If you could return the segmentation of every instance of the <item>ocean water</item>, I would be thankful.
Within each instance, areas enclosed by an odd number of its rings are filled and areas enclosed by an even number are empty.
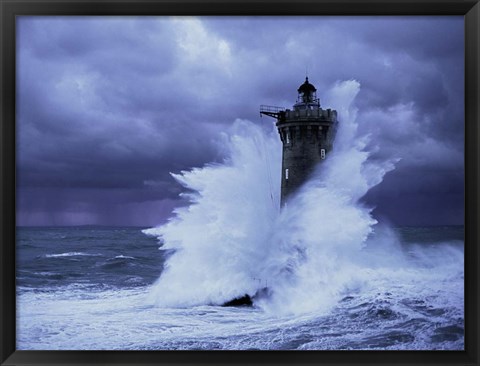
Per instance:
[[[420,227],[392,227],[374,217],[372,210],[362,199],[371,188],[379,184],[401,157],[380,161],[371,157],[377,146],[368,137],[359,135],[355,108],[352,103],[361,88],[356,81],[336,83],[326,97],[337,109],[341,118],[334,149],[305,185],[280,208],[281,146],[275,128],[261,128],[249,121],[237,120],[219,142],[225,151],[226,161],[172,174],[184,189],[183,199],[189,203],[176,209],[166,224],[153,228],[70,227],[64,228],[17,228],[17,349],[104,350],[174,350],[187,349],[218,350],[460,350],[464,348],[464,226]],[[252,307],[222,307],[223,303],[246,294],[255,297]]]
[[[282,350],[339,349],[463,349],[464,341],[463,292],[463,227],[448,227],[406,227],[393,230],[402,240],[401,247],[409,261],[388,267],[369,268],[371,283],[344,292],[340,300],[327,311],[318,310],[299,314],[280,314],[257,307],[224,307],[206,304],[187,307],[161,307],[151,301],[152,289],[169,255],[168,250],[159,250],[157,239],[142,232],[142,228],[86,227],[17,228],[17,348],[27,350],[61,349],[66,350],[126,349],[130,350],[183,349],[257,349]]]

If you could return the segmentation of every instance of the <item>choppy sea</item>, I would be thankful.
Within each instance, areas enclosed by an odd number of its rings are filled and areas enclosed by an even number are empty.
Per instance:
[[[340,299],[330,310],[297,314],[277,314],[258,307],[226,307],[206,304],[188,307],[163,307],[151,301],[152,287],[162,272],[165,261],[171,253],[162,249],[156,237],[147,235],[140,228],[124,227],[21,227],[17,230],[17,348],[21,350],[170,350],[191,349],[214,350],[222,349],[237,350],[370,350],[374,349],[461,350],[464,346],[463,264],[463,226],[431,227],[405,227],[395,229],[409,263],[380,270],[383,276],[372,276],[374,283],[345,292]]]

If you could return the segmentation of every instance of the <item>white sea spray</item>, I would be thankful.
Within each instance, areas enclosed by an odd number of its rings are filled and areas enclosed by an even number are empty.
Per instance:
[[[431,274],[419,269],[419,263],[409,262],[400,247],[399,240],[386,223],[378,223],[371,213],[372,209],[360,200],[373,187],[381,183],[384,176],[395,167],[396,158],[383,161],[368,158],[375,144],[369,142],[369,137],[358,134],[357,111],[353,103],[361,88],[358,81],[337,82],[329,92],[329,100],[339,113],[339,126],[333,150],[299,191],[280,208],[279,204],[281,153],[281,144],[274,127],[267,132],[249,121],[236,120],[230,133],[223,136],[223,143],[229,157],[221,164],[213,164],[172,175],[184,186],[190,205],[177,209],[173,218],[165,225],[144,231],[160,238],[164,249],[175,249],[159,279],[152,288],[150,300],[162,307],[188,307],[207,304],[218,305],[246,294],[252,296],[264,288],[268,288],[268,295],[255,298],[255,305],[269,313],[286,314],[327,313],[345,296],[385,287],[385,278],[394,287],[396,282],[417,281],[422,288],[429,286]]]

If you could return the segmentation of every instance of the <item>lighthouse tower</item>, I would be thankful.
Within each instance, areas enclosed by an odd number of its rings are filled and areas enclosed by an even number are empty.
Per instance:
[[[289,196],[299,188],[307,179],[317,165],[326,159],[328,153],[332,148],[337,126],[337,114],[335,110],[320,108],[320,101],[317,97],[315,86],[309,82],[307,76],[305,81],[298,89],[298,98],[292,110],[283,108],[263,105],[260,108],[260,113],[277,119],[276,125],[283,145],[281,189],[281,203],[284,204]]]

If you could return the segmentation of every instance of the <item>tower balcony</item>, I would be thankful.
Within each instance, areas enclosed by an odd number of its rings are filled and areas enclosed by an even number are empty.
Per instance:
[[[318,108],[314,108],[308,109],[297,109],[291,110],[289,109],[285,110],[285,115],[283,121],[279,121],[279,123],[310,122],[329,123],[335,123],[337,119],[337,113],[335,110]]]

